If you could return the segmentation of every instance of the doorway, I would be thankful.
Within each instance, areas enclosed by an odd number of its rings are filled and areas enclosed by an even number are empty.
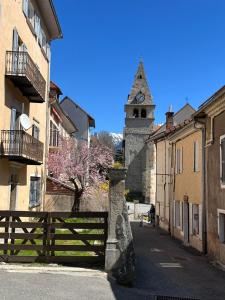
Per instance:
[[[189,204],[187,199],[185,199],[183,203],[183,213],[184,219],[183,217],[184,225],[183,223],[184,237],[184,244],[188,244],[189,242]]]

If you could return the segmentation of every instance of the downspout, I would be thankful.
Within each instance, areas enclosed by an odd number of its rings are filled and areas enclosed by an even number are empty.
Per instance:
[[[45,201],[46,187],[47,171],[48,169],[47,164],[48,160],[49,144],[49,123],[50,105],[49,100],[50,82],[50,69],[51,61],[49,58],[48,70],[47,79],[46,90],[47,88],[47,93],[46,102],[47,100],[46,109],[46,126],[45,145],[45,151],[44,160],[45,158],[44,165],[44,180],[43,197],[43,211],[45,211]]]
[[[167,168],[166,164],[167,162],[166,155],[167,157],[166,146],[166,137],[164,140],[164,145],[165,157],[164,161],[165,165],[165,171],[164,180],[165,178],[164,183],[164,223],[166,219],[166,193],[167,177]]]
[[[205,144],[206,138],[206,125],[205,123],[198,120],[196,122],[195,120],[194,126],[196,129],[200,129],[195,125],[198,123],[204,126],[202,128],[201,126],[202,136],[202,149],[203,147],[202,156],[202,181],[203,185],[202,190],[202,250],[203,254],[207,254],[207,217],[206,213],[207,209],[207,203],[206,199],[207,195],[206,190],[207,186],[206,181],[206,142]]]

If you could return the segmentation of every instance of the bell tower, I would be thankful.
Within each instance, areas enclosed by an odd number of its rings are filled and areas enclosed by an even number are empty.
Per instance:
[[[145,74],[143,62],[140,62],[138,68],[130,94],[129,93],[127,103],[125,106],[125,126],[124,130],[125,152],[125,167],[127,168],[126,189],[128,189],[132,196],[138,200],[148,203],[152,201],[150,189],[151,189],[150,177],[154,162],[154,146],[149,145],[145,142],[153,131],[154,127],[154,112],[155,106],[153,103],[153,99],[148,85],[146,76]]]

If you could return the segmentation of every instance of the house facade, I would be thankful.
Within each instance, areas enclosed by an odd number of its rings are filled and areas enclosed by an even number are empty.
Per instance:
[[[0,26],[5,29],[1,31],[0,40],[0,158],[0,190],[1,196],[0,209],[23,210],[27,210],[35,207],[42,208],[43,199],[45,190],[45,175],[46,173],[45,162],[47,154],[48,100],[51,41],[55,39],[61,38],[62,34],[53,4],[51,0],[22,0],[14,1],[2,0],[0,4]]]
[[[71,137],[69,136],[74,136],[78,131],[77,127],[67,114],[61,107],[59,98],[62,93],[60,89],[56,84],[51,81],[50,86],[49,102],[50,108],[49,129],[49,151],[53,150],[59,146],[59,140],[60,136],[66,138]]]
[[[175,114],[170,111],[166,113],[166,122],[155,132],[150,136],[147,142],[150,143],[154,142],[156,150],[156,212],[156,216],[157,222],[161,228],[167,231],[171,231],[171,203],[173,187],[172,150],[172,146],[169,140],[169,136],[175,128],[179,127],[179,125],[184,123],[184,121],[190,119],[192,114],[196,111],[188,104],[187,104]]]
[[[60,103],[61,108],[65,111],[74,124],[76,124],[77,130],[77,131],[74,135],[74,137],[78,139],[87,142],[89,146],[90,144],[90,136],[91,136],[90,132],[91,128],[95,128],[95,121],[93,117],[92,117],[83,109],[71,99],[69,97],[65,97]]]
[[[205,171],[204,175],[205,187],[206,209],[207,235],[207,244],[208,256],[225,264],[225,86],[224,86],[219,90],[200,106],[199,109],[194,116],[196,122],[203,125],[205,130],[204,133],[204,143]]]
[[[202,143],[202,126],[197,127],[193,120],[188,120],[176,128],[174,128],[168,138],[169,143],[172,147],[171,151],[172,155],[171,160],[171,175],[172,189],[170,194],[171,230],[171,235],[180,240],[186,245],[194,248],[203,253],[204,223],[203,221],[205,208],[203,194],[203,171],[202,156],[203,152]]]

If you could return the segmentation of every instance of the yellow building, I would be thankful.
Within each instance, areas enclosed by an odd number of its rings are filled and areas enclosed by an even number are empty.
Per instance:
[[[183,241],[185,245],[191,246],[202,252],[203,250],[203,243],[204,237],[203,220],[205,217],[203,214],[205,210],[203,200],[202,152],[202,130],[201,125],[197,126],[194,121],[187,121],[176,128],[173,133],[168,137],[170,145],[172,146],[172,175],[173,187],[170,200],[171,222],[171,234],[175,237]]]
[[[47,140],[49,107],[48,106],[50,58],[50,45],[51,41],[61,37],[61,29],[54,8],[52,0],[17,0],[15,1],[3,0],[0,3],[0,26],[1,30],[0,41],[0,157],[0,192],[1,196],[0,209],[27,210],[36,207],[41,208],[43,198],[45,189],[45,176],[46,172],[45,163],[48,147],[44,147],[49,144]]]

